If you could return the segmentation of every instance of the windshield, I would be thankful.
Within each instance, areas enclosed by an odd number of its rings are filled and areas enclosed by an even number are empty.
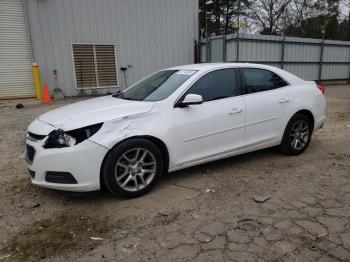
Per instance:
[[[197,71],[194,70],[164,70],[153,74],[147,77],[124,91],[113,96],[115,97],[123,99],[141,101],[159,101],[164,99],[168,97],[188,79]]]

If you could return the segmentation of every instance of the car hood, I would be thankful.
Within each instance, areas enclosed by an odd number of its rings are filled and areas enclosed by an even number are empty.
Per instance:
[[[75,103],[50,111],[39,116],[39,120],[60,129],[67,131],[111,120],[148,112],[152,110],[154,102],[133,101],[129,100],[120,99],[110,96],[106,96],[98,98],[92,99]]]

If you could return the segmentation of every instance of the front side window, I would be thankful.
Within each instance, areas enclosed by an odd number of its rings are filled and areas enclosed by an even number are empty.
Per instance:
[[[191,87],[187,92],[187,94],[197,94],[202,96],[203,102],[226,98],[231,97],[237,95],[237,90],[235,74],[235,69],[222,69],[208,73],[202,77],[195,83]]]
[[[255,68],[242,68],[241,71],[242,72],[245,79],[245,87],[246,93],[253,93],[271,90],[282,87],[287,85],[287,83],[280,77],[276,74],[268,70]]]
[[[124,91],[124,92],[114,95],[115,97],[128,100],[143,101],[159,101],[164,99],[168,97],[184,83],[188,79],[197,71],[194,70],[163,70],[149,76]]]

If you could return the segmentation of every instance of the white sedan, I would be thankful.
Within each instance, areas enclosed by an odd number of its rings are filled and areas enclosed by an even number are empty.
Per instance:
[[[287,155],[296,155],[302,153],[308,146],[312,134],[324,124],[326,104],[324,94],[324,88],[311,81],[305,81],[281,69],[265,65],[249,64],[220,63],[218,64],[197,64],[174,67],[156,72],[123,91],[112,95],[79,102],[59,108],[41,115],[30,124],[27,131],[27,150],[26,159],[33,184],[49,188],[70,191],[91,191],[100,189],[104,185],[111,193],[129,197],[141,196],[151,190],[164,172],[170,172],[211,161],[270,147],[277,146]]]

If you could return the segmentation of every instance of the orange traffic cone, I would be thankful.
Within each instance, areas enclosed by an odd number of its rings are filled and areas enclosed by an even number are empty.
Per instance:
[[[52,102],[49,91],[48,87],[46,82],[45,81],[44,88],[43,97],[41,101],[44,104],[51,104]]]

